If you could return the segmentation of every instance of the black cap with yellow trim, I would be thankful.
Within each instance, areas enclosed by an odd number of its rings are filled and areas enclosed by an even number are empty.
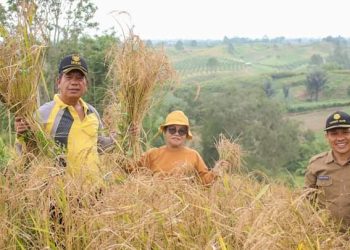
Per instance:
[[[350,115],[342,111],[336,111],[329,116],[326,121],[326,125],[324,131],[330,130],[336,128],[350,128]]]
[[[85,75],[87,75],[88,71],[87,63],[86,63],[85,59],[80,56],[77,54],[73,54],[65,57],[61,60],[59,67],[59,74],[63,73],[67,73],[74,69],[79,70]]]

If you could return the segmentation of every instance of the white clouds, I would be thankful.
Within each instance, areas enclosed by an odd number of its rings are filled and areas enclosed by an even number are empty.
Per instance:
[[[347,13],[347,0],[341,0],[218,0],[178,0],[174,1],[158,0],[139,1],[135,0],[121,0],[117,1],[103,0],[94,0],[99,8],[97,19],[101,24],[101,28],[116,26],[111,16],[106,14],[112,10],[125,10],[131,14],[136,33],[146,40],[150,38],[173,39],[202,39],[211,38],[222,39],[225,35],[230,36],[262,37],[264,35],[271,37],[279,36],[294,37],[323,37],[329,35],[335,36],[340,35],[350,37],[350,30],[347,26],[350,22],[350,17]]]

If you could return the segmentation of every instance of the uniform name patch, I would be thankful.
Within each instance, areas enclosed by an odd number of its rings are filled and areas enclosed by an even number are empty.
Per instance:
[[[318,176],[317,178],[320,180],[329,180],[330,178],[330,176]]]

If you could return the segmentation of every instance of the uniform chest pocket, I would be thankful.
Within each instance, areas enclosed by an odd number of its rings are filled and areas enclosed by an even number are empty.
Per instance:
[[[332,179],[328,176],[319,176],[317,179],[316,185],[320,187],[326,187],[332,185]]]

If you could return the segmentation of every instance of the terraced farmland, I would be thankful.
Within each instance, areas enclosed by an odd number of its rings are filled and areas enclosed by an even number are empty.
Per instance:
[[[214,72],[239,71],[243,69],[250,66],[242,61],[238,61],[226,58],[217,58],[217,64],[211,66],[207,63],[211,58],[203,56],[204,57],[197,57],[189,58],[185,60],[179,62],[174,65],[179,74],[183,76],[196,75],[208,74]]]

